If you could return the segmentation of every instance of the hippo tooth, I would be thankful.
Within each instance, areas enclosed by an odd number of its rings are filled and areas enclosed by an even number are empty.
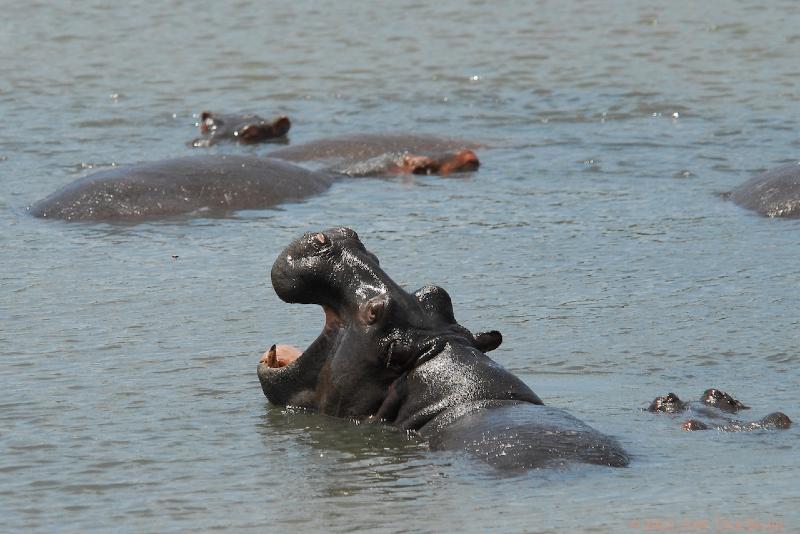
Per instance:
[[[277,356],[277,352],[276,345],[272,345],[268,351],[267,360],[267,366],[271,368],[275,368],[279,367]]]

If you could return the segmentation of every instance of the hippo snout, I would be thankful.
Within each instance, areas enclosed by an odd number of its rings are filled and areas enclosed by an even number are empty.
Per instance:
[[[307,232],[290,244],[278,257],[274,263],[271,272],[271,282],[276,293],[283,301],[291,303],[313,303],[335,307],[340,303],[336,296],[341,288],[359,276],[344,256],[361,250],[365,256],[360,263],[368,262],[375,257],[367,253],[356,232],[348,228],[342,227],[316,232]]]

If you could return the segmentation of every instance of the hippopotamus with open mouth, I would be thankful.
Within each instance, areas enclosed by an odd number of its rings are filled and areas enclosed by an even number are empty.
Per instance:
[[[295,202],[325,191],[338,179],[348,177],[333,170],[310,170],[276,158],[238,155],[204,155],[137,164],[100,171],[71,183],[30,207],[29,211],[35,216],[73,221],[100,220],[131,220],[174,216],[184,214],[207,215],[250,209],[262,209],[286,202]],[[434,156],[413,154],[406,150],[398,161],[390,158],[364,163],[362,176],[387,175],[408,173],[444,175],[475,170],[479,165],[477,156],[469,149]],[[417,138],[411,135],[410,148]],[[393,142],[401,142],[397,135]]]
[[[699,401],[685,402],[673,393],[658,397],[652,401],[647,410],[654,413],[682,414],[687,413],[693,416],[682,424],[683,429],[690,431],[714,429],[725,431],[745,431],[763,429],[785,429],[791,426],[792,421],[783,412],[772,412],[758,421],[748,422],[732,419],[730,415],[749,408],[729,394],[713,387],[705,391]]]
[[[579,462],[618,467],[629,465],[628,455],[614,439],[595,430],[564,411],[544,405],[538,396],[523,382],[484,354],[500,345],[502,337],[496,330],[475,335],[456,322],[450,297],[443,288],[428,285],[411,294],[403,290],[380,267],[377,257],[366,249],[352,229],[338,228],[304,235],[290,244],[278,257],[271,270],[272,285],[280,298],[289,303],[318,304],[323,308],[326,323],[317,339],[303,352],[274,345],[262,358],[256,370],[265,396],[272,404],[298,406],[334,416],[372,422],[380,420],[405,431],[414,431],[427,440],[432,450],[462,450],[502,469],[520,470]]]
[[[759,174],[742,184],[726,195],[737,204],[745,208],[755,211],[764,216],[786,218],[800,218],[800,162],[794,162]]]
[[[224,140],[245,144],[254,144],[272,140],[284,138],[291,128],[291,122],[287,116],[281,115],[272,120],[267,120],[257,115],[250,114],[240,115],[223,115],[207,111],[202,111],[198,125],[202,136],[190,142],[190,146],[199,147],[207,147]]]

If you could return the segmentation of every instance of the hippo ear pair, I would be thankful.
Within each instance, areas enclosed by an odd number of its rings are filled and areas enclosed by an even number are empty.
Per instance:
[[[260,123],[252,123],[246,125],[233,134],[242,142],[250,143],[258,142],[264,139],[279,137],[286,135],[290,129],[291,123],[287,116],[280,116],[271,123],[264,122]]]

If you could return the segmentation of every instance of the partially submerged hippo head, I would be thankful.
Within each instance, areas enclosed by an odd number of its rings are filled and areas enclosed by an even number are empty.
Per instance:
[[[287,116],[279,116],[272,120],[266,120],[256,115],[249,114],[245,115],[222,115],[207,111],[202,111],[198,125],[202,136],[192,142],[192,146],[199,147],[210,146],[222,140],[228,140],[245,144],[253,144],[284,137],[291,128],[291,122]]]
[[[713,406],[727,413],[734,413],[744,409],[749,409],[749,407],[725,392],[715,388],[711,388],[704,391],[700,401],[710,406]]]
[[[656,397],[648,407],[648,411],[653,412],[677,413],[685,409],[686,405],[675,393],[668,393],[667,395]]]
[[[792,423],[791,419],[782,412],[774,412],[756,421],[743,421],[732,419],[730,415],[750,408],[729,394],[716,388],[710,388],[705,390],[699,401],[689,402],[684,402],[673,393],[658,397],[646,409],[651,412],[662,412],[672,414],[686,412],[703,419],[691,418],[682,423],[681,427],[685,430],[689,431],[713,429],[733,432],[766,429],[785,429],[790,427]]]
[[[699,399],[701,405],[715,408],[723,412],[730,413],[735,413],[741,410],[749,408],[726,392],[715,388],[708,388]],[[667,395],[661,396],[654,399],[647,409],[648,411],[653,412],[678,413],[692,408],[692,403],[682,401],[675,393],[668,393]]]
[[[395,382],[406,373],[441,353],[448,343],[484,352],[495,349],[502,341],[500,333],[495,331],[475,336],[455,321],[450,296],[440,287],[426,286],[412,294],[406,292],[383,272],[376,257],[365,248],[354,231],[345,227],[304,235],[289,245],[275,261],[271,274],[273,287],[280,298],[289,303],[309,303],[321,305],[325,313],[325,325],[317,339],[299,356],[275,347],[258,365],[258,374],[264,394],[274,404],[291,405],[313,409],[329,415],[354,418],[383,417]]]
[[[388,172],[402,173],[446,176],[453,173],[466,172],[471,172],[477,170],[480,165],[479,159],[473,151],[468,149],[462,149],[457,151],[434,156],[416,155],[408,153],[403,156],[394,168],[390,168]]]

